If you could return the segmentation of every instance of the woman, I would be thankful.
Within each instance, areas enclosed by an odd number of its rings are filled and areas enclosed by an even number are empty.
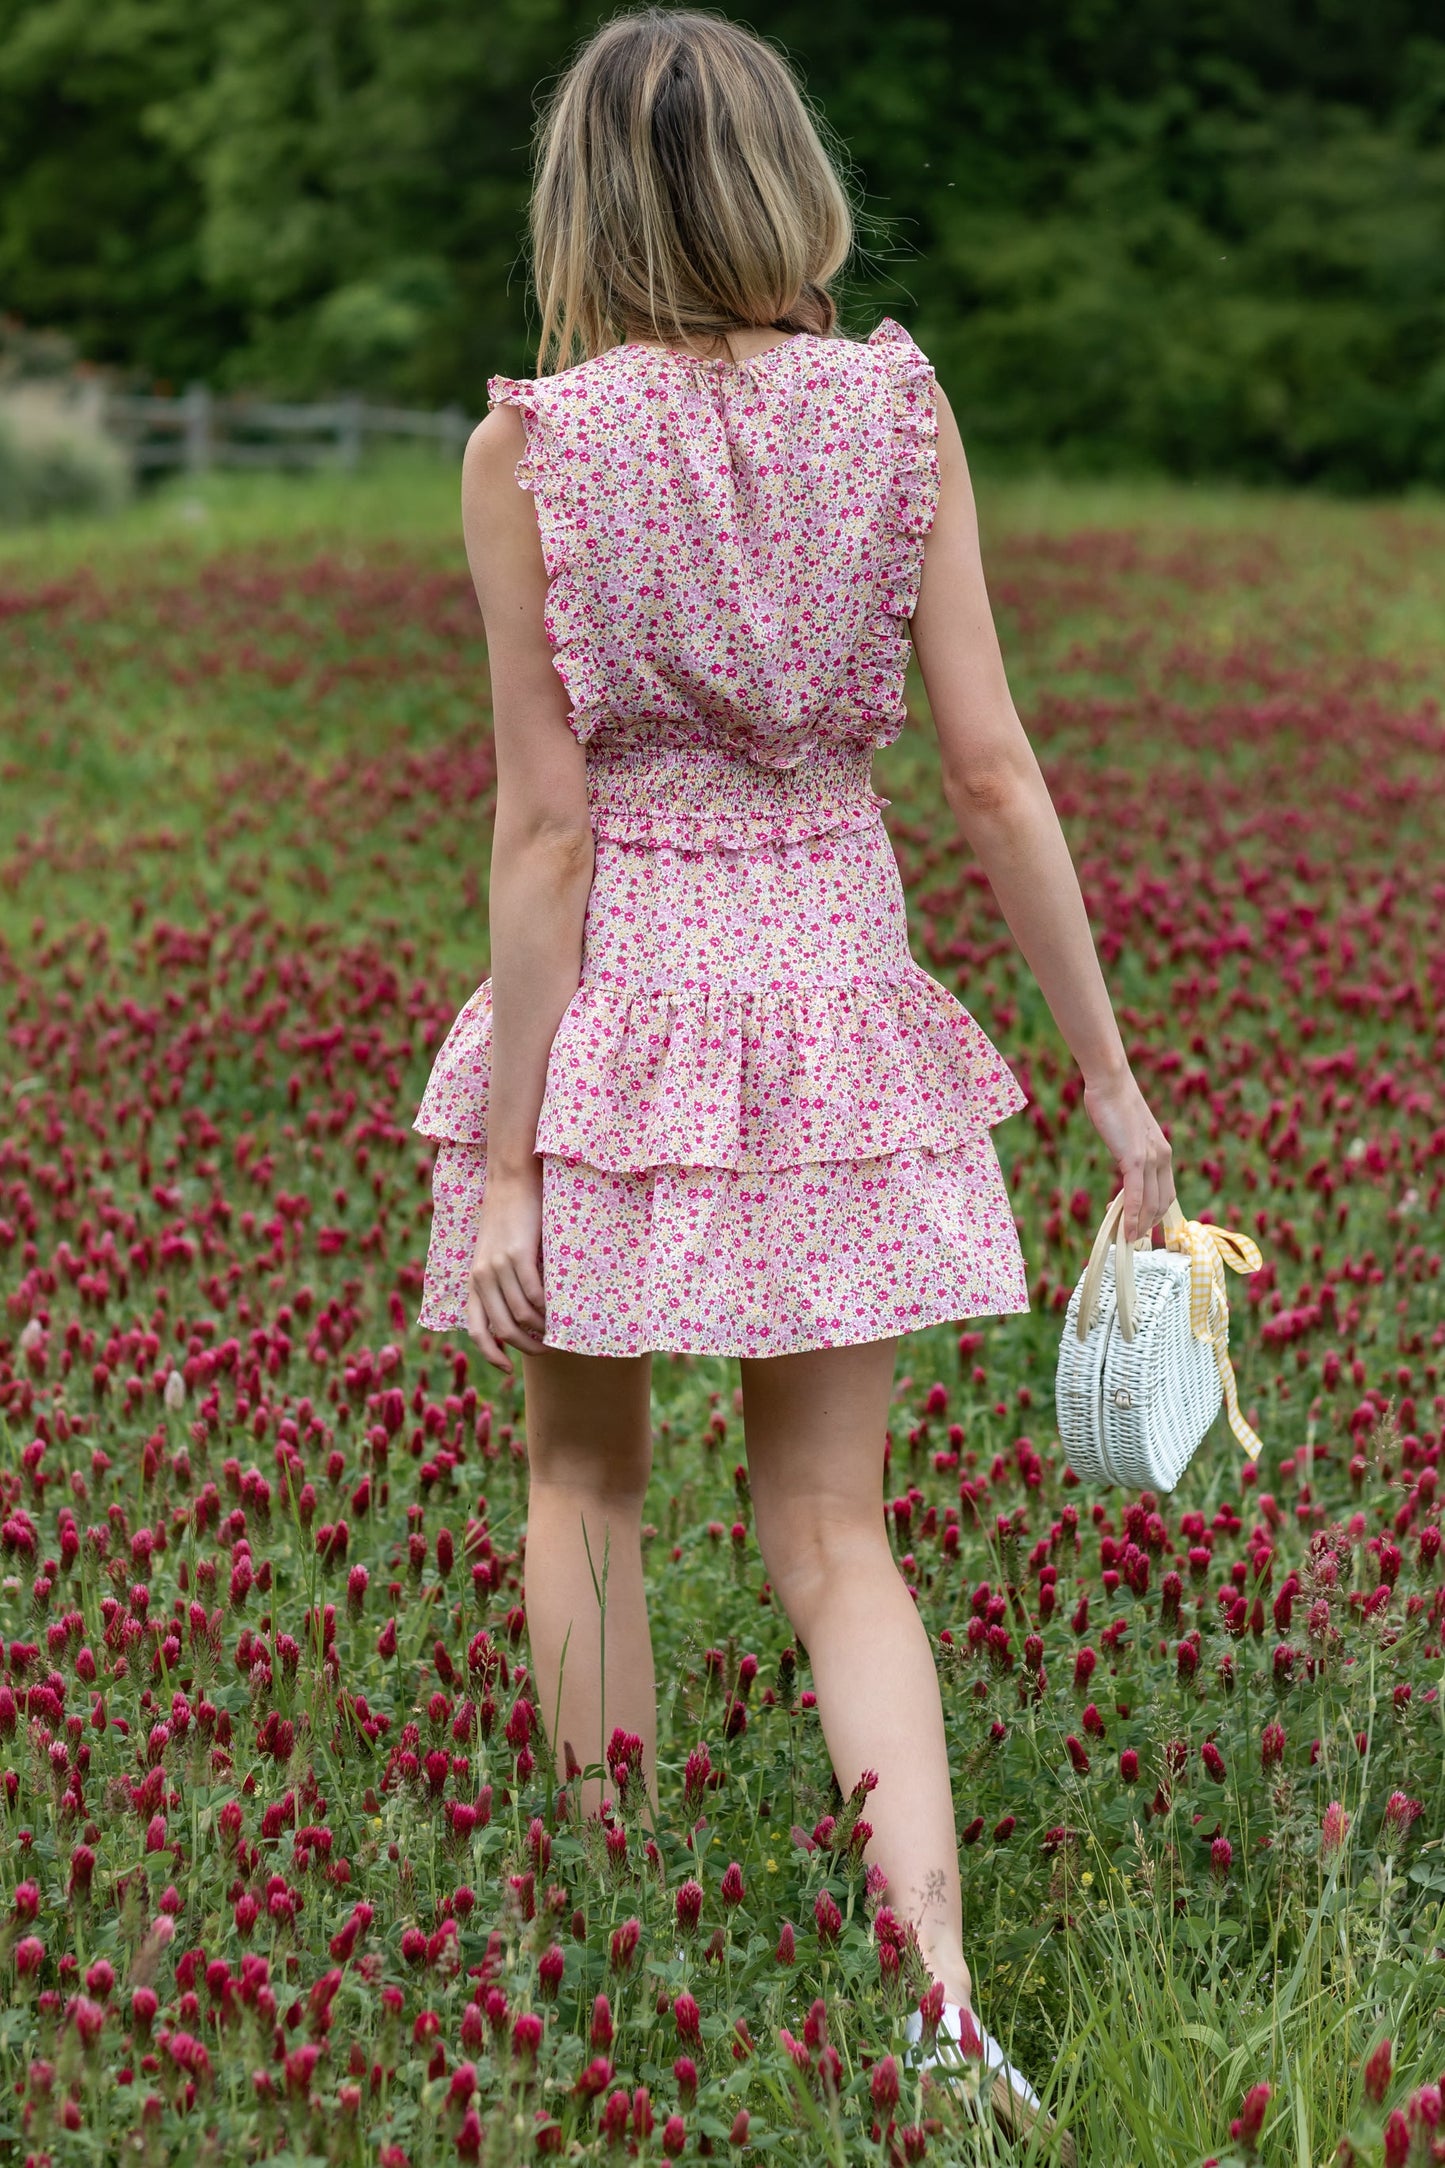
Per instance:
[[[1064,836],[1009,694],[986,596],[967,466],[954,417],[923,353],[891,318],[862,341],[838,335],[830,289],[852,246],[847,197],[792,76],[767,43],[710,14],[644,9],[606,23],[561,79],[542,123],[530,223],[544,362],[572,364],[530,380],[497,379],[464,461],[464,531],[489,649],[498,768],[490,895],[491,977],[464,1008],[437,1060],[416,1126],[439,1141],[423,1326],[467,1330],[503,1372],[522,1353],[529,1467],[526,1604],[536,1684],[570,1771],[613,1724],[641,1735],[653,1801],[657,1708],[639,1538],[650,1459],[649,1357],[654,1349],[738,1356],[756,1533],[772,1588],[808,1652],[824,1734],[841,1789],[874,1770],[868,1850],[946,1999],[937,2054],[984,2049],[1001,2118],[1027,2125],[1039,2098],[970,2017],[954,1812],[938,1680],[927,1632],[891,1558],[881,1506],[884,1438],[899,1335],[938,1321],[1027,1311],[1027,1275],[990,1128],[1027,1100],[978,1023],[909,955],[900,876],[868,775],[872,751],[898,735],[909,645],[919,658],[941,751],[941,788],[1084,1075],[1084,1104],[1124,1178],[1126,1240],[1148,1232],[1173,1198],[1169,1146],[1128,1068]],[[605,1660],[593,1578],[608,1554]]]

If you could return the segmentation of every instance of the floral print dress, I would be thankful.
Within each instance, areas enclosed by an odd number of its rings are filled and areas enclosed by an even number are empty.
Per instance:
[[[1023,1088],[974,1017],[910,955],[900,873],[870,778],[872,753],[902,729],[911,618],[939,488],[931,365],[903,327],[886,317],[866,340],[796,334],[740,363],[625,343],[550,378],[490,380],[490,402],[517,404],[526,429],[517,482],[532,491],[549,581],[545,626],[586,764],[595,855],[580,982],[555,1034],[536,1137],[542,1168],[545,1345],[612,1357],[659,1351],[756,1357],[868,1341],[943,1321],[1028,1310],[1027,1274],[991,1128],[1027,1103]],[[438,1052],[414,1126],[438,1144],[420,1326],[461,1332],[485,1174],[491,982],[467,1001]]]

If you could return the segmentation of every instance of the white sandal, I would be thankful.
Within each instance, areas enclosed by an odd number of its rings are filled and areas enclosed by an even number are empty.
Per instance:
[[[975,2011],[967,2012],[980,2039],[982,2069],[994,2075],[987,2092],[988,2101],[1012,2136],[1023,2136],[1038,2122],[1046,2133],[1056,2127],[1044,2111],[1038,2094],[1018,2070],[1008,2062],[1000,2045],[981,2024]],[[945,2002],[933,2049],[910,2056],[911,2066],[922,2069],[958,2070],[961,2061],[978,2060],[962,2044],[963,2005]],[[915,2008],[907,2017],[904,2033],[911,2046],[921,2048],[923,2027],[922,2013]],[[1073,2168],[1075,2152],[1072,2136],[1067,2132],[1060,2132],[1060,2156],[1068,2168]]]

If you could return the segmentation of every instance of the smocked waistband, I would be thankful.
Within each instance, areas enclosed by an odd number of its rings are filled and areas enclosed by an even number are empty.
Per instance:
[[[681,744],[610,746],[587,745],[587,787],[594,835],[610,840],[696,850],[749,849],[835,831],[861,828],[879,820],[880,809],[891,801],[871,789],[872,746],[819,746],[795,767],[776,768],[716,747]]]

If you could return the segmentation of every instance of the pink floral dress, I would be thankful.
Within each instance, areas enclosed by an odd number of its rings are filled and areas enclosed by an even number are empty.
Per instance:
[[[1029,1309],[1025,1262],[990,1129],[1027,1103],[1024,1090],[976,1020],[910,956],[901,878],[870,778],[872,753],[902,729],[911,618],[939,488],[931,365],[903,327],[886,317],[866,341],[798,334],[740,363],[625,343],[550,378],[490,380],[490,401],[520,407],[527,437],[517,482],[532,491],[549,581],[545,626],[586,759],[595,856],[580,983],[555,1036],[535,1140],[543,1171],[542,1256],[547,1346],[614,1357],[654,1350],[754,1357],[867,1341],[943,1321]],[[464,1006],[438,1053],[414,1126],[438,1141],[421,1326],[462,1332],[485,1172],[491,988],[486,981]]]

